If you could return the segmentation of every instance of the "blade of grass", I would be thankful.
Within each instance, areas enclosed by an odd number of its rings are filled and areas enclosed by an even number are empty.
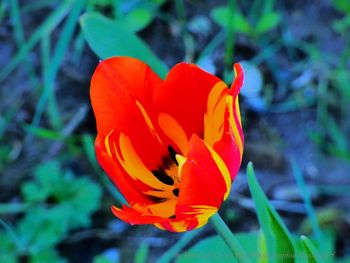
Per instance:
[[[8,124],[12,122],[10,121],[15,117],[17,112],[21,106],[21,103],[19,103],[17,104],[11,105],[11,107],[7,109],[6,113],[2,116],[0,116],[0,139],[1,139],[5,132]]]
[[[0,226],[2,226],[4,230],[8,233],[12,240],[15,245],[16,245],[18,252],[23,252],[24,250],[25,245],[23,244],[22,239],[19,238],[19,237],[12,226],[5,222],[4,220],[0,219]]]
[[[74,44],[74,51],[72,60],[73,60],[76,65],[79,65],[81,56],[83,52],[85,44],[85,41],[84,36],[81,30],[80,31],[75,39]]]
[[[26,133],[29,133],[33,135],[44,139],[53,140],[62,140],[66,139],[64,135],[60,132],[53,130],[40,127],[26,124],[24,123],[22,126]]]
[[[12,23],[14,30],[14,36],[16,43],[18,47],[19,48],[25,44],[25,39],[24,35],[23,24],[21,18],[20,11],[18,3],[18,0],[10,0],[11,7],[10,12],[11,10],[11,17]],[[31,63],[28,63],[28,59],[25,60],[25,65],[27,73],[31,82],[32,86],[35,87],[38,85],[39,81],[35,75],[34,70]]]
[[[313,232],[318,242],[321,247],[323,246],[323,241],[322,234],[317,218],[316,213],[313,207],[310,193],[306,185],[303,177],[302,172],[299,167],[295,160],[292,160],[291,163],[292,168],[295,179],[300,190],[300,192],[305,204],[307,214],[310,221]]]
[[[6,1],[5,3],[4,1],[0,3],[0,26],[2,22],[3,17],[4,18],[6,10]]]
[[[59,1],[37,0],[36,1],[24,4],[22,8],[22,12],[25,13],[31,12],[39,10],[43,8],[47,8],[52,6],[56,4]]]
[[[186,11],[185,4],[183,0],[176,0],[175,3],[175,7],[181,29],[181,33],[183,40],[185,48],[185,55],[186,53],[185,61],[189,62],[193,62],[193,59],[195,51],[194,44],[194,40],[192,36],[187,32],[186,27],[187,22],[186,15]]]
[[[225,68],[224,77],[225,81],[227,81],[227,77],[226,77],[231,71],[232,73],[232,68],[234,56],[235,35],[235,29],[231,26],[234,19],[235,14],[236,10],[236,0],[228,0],[228,6],[230,11],[230,15],[228,20],[227,33],[225,44],[225,57],[224,55]]]
[[[24,60],[35,45],[39,42],[43,35],[49,35],[52,31],[63,19],[66,16],[70,9],[72,1],[66,1],[62,2],[58,8],[53,11],[50,15],[32,35],[28,40],[25,45],[21,47],[5,67],[0,71],[0,82],[4,80],[13,70],[17,68],[20,63]]]
[[[86,0],[76,0],[74,5],[65,23],[54,51],[52,59],[50,62],[50,66],[46,72],[45,70],[44,81],[44,89],[40,98],[34,115],[32,125],[38,125],[44,111],[46,102],[48,101],[48,113],[51,124],[55,129],[61,129],[63,125],[59,112],[54,90],[54,87],[57,73],[62,63],[69,44],[72,37],[75,29],[78,23],[79,17],[85,5]]]
[[[10,0],[10,4],[11,8],[10,9],[11,13],[11,17],[14,35],[15,40],[18,46],[20,46],[24,41],[24,33],[21,19],[20,14],[20,12],[17,0]]]
[[[42,70],[41,70],[43,77],[47,75],[47,71],[49,67],[50,61],[51,39],[49,35],[44,35],[41,40],[40,43],[41,58],[41,62]]]
[[[171,262],[172,259],[181,252],[182,249],[187,245],[197,236],[202,232],[204,228],[202,226],[202,228],[190,231],[183,234],[179,240],[156,261],[156,263],[167,263]]]
[[[239,263],[252,263],[251,259],[244,249],[241,245],[237,238],[231,231],[223,220],[217,212],[216,214],[211,217],[210,220],[214,228],[219,235],[225,242],[226,244],[229,248],[234,257],[237,261]]]
[[[134,263],[146,263],[149,253],[149,246],[146,242],[142,242],[138,249],[137,249],[134,260]]]
[[[224,29],[222,29],[208,44],[201,53],[196,62],[196,64],[200,64],[200,61],[203,59],[207,56],[213,53],[213,52],[225,39],[226,33]]]
[[[247,175],[249,188],[256,207],[256,212],[266,241],[268,254],[268,262],[294,262],[294,258],[284,257],[284,255],[294,255],[294,245],[292,241],[291,235],[280,217],[274,208],[272,207],[263,191],[256,178],[252,163],[249,163],[247,167]]]
[[[75,131],[86,117],[88,111],[88,107],[85,105],[81,105],[76,111],[74,115],[70,118],[69,122],[65,124],[65,127],[60,130],[60,134],[62,135],[62,139],[57,141],[50,146],[50,148],[45,157],[46,160],[48,160],[54,156],[56,156],[59,152],[62,147],[66,145],[71,149],[73,145],[70,142],[70,140],[65,140],[69,137],[72,137]]]
[[[302,247],[306,254],[307,262],[310,263],[322,263],[325,261],[321,259],[320,254],[316,247],[312,243],[306,236],[301,236],[300,239],[302,246]]]

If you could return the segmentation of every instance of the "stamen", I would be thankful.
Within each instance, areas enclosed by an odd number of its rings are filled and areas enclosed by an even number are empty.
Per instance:
[[[178,163],[175,156],[176,156],[177,153],[176,152],[172,146],[168,145],[168,151],[173,162],[178,166]]]
[[[162,198],[148,195],[147,197],[152,201],[155,203],[160,203],[164,202],[168,200],[167,198]]]
[[[156,170],[152,170],[153,175],[160,181],[165,184],[170,185],[174,185],[174,181],[173,178],[172,178],[163,172],[161,171]]]
[[[172,191],[175,196],[178,197],[179,195],[179,188],[174,188],[176,189],[172,189],[174,190]]]

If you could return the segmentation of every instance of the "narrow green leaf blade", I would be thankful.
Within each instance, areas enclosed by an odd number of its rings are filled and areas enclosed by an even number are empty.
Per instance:
[[[251,30],[251,27],[247,19],[240,13],[236,10],[233,11],[234,13],[230,10],[228,6],[219,6],[215,8],[214,8],[211,13],[211,17],[217,24],[226,29],[228,29],[243,33],[245,34],[249,34]],[[233,16],[233,19],[231,23],[230,22],[230,16]]]
[[[149,252],[149,245],[147,243],[143,242],[139,247],[136,252],[134,260],[134,263],[146,263],[147,261],[148,256]]]
[[[122,24],[119,23],[106,18],[96,13],[85,13],[82,17],[80,21],[84,36],[90,47],[100,58],[105,59],[114,56],[130,56],[141,60],[147,64],[162,78],[166,76],[168,69],[166,65],[160,60],[157,57],[144,41],[139,38],[136,34],[125,29]]]
[[[248,184],[250,189],[251,194],[256,206],[257,215],[263,231],[265,238],[267,246],[268,255],[269,259],[268,262],[294,262],[294,248],[290,233],[280,217],[273,207],[272,207],[258,182],[256,178],[252,163],[249,163],[247,169]]]
[[[153,18],[153,14],[148,10],[138,8],[140,9],[131,10],[122,20],[122,21],[126,28],[133,32],[137,32],[143,29],[148,26],[151,22]]]
[[[274,12],[270,12],[263,15],[258,22],[255,29],[258,34],[263,34],[273,29],[278,25],[281,20],[281,17],[279,13]]]
[[[301,236],[300,239],[302,246],[307,258],[307,262],[310,263],[322,263],[325,261],[320,257],[320,253],[319,252],[312,242],[305,236]]]
[[[60,23],[69,11],[72,5],[72,1],[62,1],[62,3],[56,10],[52,12],[41,26],[34,32],[25,45],[23,45],[4,68],[0,70],[0,81],[3,81],[27,56],[30,51],[40,40],[44,35],[50,34],[55,27]]]

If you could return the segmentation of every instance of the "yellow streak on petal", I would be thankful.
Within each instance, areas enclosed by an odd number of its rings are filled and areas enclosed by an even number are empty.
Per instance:
[[[154,226],[162,230],[166,230],[160,223],[157,223],[153,224]]]
[[[176,154],[175,157],[178,163],[178,177],[181,182],[181,180],[182,168],[187,159],[187,158],[180,154]]]
[[[229,95],[226,97],[226,101],[229,108],[230,118],[230,124],[235,140],[237,143],[239,150],[242,156],[243,150],[243,144],[241,136],[237,128],[238,125],[241,126],[240,115],[238,101],[238,96],[235,103],[235,107],[234,109],[233,106],[233,97]],[[235,109],[236,112],[239,120],[239,123],[236,122],[234,117],[234,113],[233,110]],[[238,112],[237,110],[238,107]]]
[[[157,132],[154,127],[150,118],[146,111],[142,105],[138,100],[135,100],[136,104],[141,112],[143,117],[144,118],[147,125],[150,131],[155,138],[162,144],[163,144]]]
[[[239,104],[239,100],[238,95],[235,101],[235,107],[238,119],[240,124],[241,124],[241,117]]]
[[[105,138],[104,142],[107,153],[111,158],[112,156],[112,155],[110,147],[109,137],[113,132],[115,130],[111,130],[107,135]]]
[[[188,230],[188,224],[184,221],[179,221],[177,222],[170,222],[170,223],[175,231],[178,232],[183,232]]]
[[[225,163],[215,150],[209,145],[205,142],[204,142],[206,145],[208,150],[210,151],[211,155],[223,177],[226,185],[226,189],[227,189],[224,195],[224,199],[225,201],[228,196],[231,188],[231,178],[230,173]]]
[[[208,96],[207,105],[207,110],[204,116],[204,139],[211,147],[216,142],[221,139],[223,132],[222,128],[224,120],[226,101],[225,102],[226,91],[228,88],[224,82],[218,81],[213,87]]]
[[[188,139],[186,134],[184,130],[180,124],[171,116],[165,113],[160,113],[158,117],[158,121],[159,125],[163,131],[178,147],[182,153],[182,154],[186,155],[188,152]]]
[[[218,209],[216,207],[205,205],[191,205],[193,206],[189,206],[195,210],[188,212],[185,213],[188,214],[194,214],[207,215],[208,217],[214,214]]]
[[[118,160],[124,169],[129,175],[131,177],[136,180],[139,180],[144,183],[156,189],[164,190],[170,187],[165,184],[161,183],[151,172],[145,165],[140,158],[134,149],[131,142],[129,137],[121,132],[119,139],[119,145],[121,156],[116,148],[116,156]]]
[[[154,191],[151,190],[143,192],[144,194],[160,198],[165,198],[167,199],[174,198],[174,194],[170,191]]]
[[[197,210],[198,211],[193,212],[193,214],[197,214],[196,219],[197,217],[198,224],[196,227],[196,228],[200,228],[201,227],[207,223],[209,218],[217,212],[219,210],[215,207],[202,205],[197,205],[199,206],[191,206]]]
[[[152,205],[148,205],[147,207],[152,215],[168,218],[174,215],[175,215],[175,207],[177,200],[175,199],[171,199],[164,202],[158,203]]]

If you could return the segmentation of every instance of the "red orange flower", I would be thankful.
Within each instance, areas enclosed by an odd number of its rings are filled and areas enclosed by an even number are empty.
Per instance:
[[[97,158],[100,164],[130,204],[121,208],[113,207],[112,212],[119,218],[131,224],[153,224],[159,228],[177,232],[186,231],[203,226],[213,214],[215,214],[229,193],[232,181],[237,174],[241,161],[243,149],[243,137],[238,100],[238,94],[243,82],[243,71],[239,64],[234,65],[236,76],[230,89],[218,78],[204,71],[195,65],[186,63],[179,63],[171,69],[163,82],[147,65],[140,61],[129,57],[114,57],[100,62],[94,73],[91,83],[91,100],[96,119],[98,134],[95,143]]]

